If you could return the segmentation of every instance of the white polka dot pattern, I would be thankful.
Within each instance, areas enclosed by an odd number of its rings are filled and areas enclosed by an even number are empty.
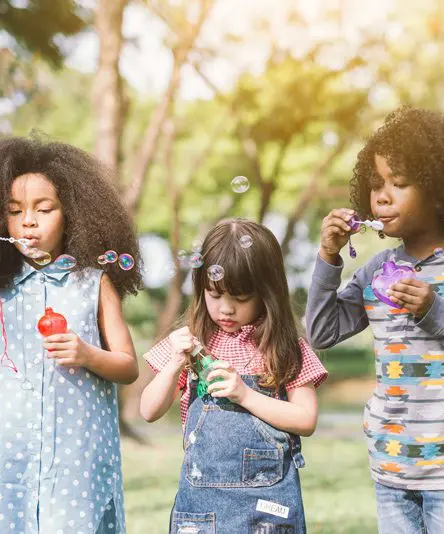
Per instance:
[[[36,326],[46,307],[52,307],[67,318],[68,326],[90,344],[100,346],[100,337],[97,323],[97,311],[101,271],[92,269],[82,273],[59,271],[50,265],[39,271],[25,264],[21,272],[14,279],[14,286],[8,290],[0,290],[8,341],[8,354],[18,369],[17,373],[6,367],[0,367],[0,457],[3,463],[0,473],[0,532],[15,534],[124,534],[125,530],[116,386],[81,368],[71,369],[59,366],[46,357],[41,338]],[[0,351],[4,342],[0,336]]]

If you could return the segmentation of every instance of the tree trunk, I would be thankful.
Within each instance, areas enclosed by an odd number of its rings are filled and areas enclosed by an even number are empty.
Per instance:
[[[100,44],[98,67],[94,80],[93,91],[93,105],[96,119],[95,150],[96,156],[103,162],[118,173],[120,160],[122,131],[123,125],[123,109],[122,82],[119,70],[119,62],[122,44],[122,28],[123,12],[129,0],[99,0],[96,11],[95,26]]]
[[[294,233],[294,227],[296,222],[300,220],[308,207],[312,202],[317,192],[319,181],[327,169],[332,165],[334,161],[343,151],[346,145],[346,140],[342,139],[337,145],[333,151],[329,153],[327,157],[323,160],[313,172],[306,187],[301,193],[296,203],[293,211],[289,217],[287,222],[286,231],[281,245],[282,253],[285,259],[289,252],[289,245]]]

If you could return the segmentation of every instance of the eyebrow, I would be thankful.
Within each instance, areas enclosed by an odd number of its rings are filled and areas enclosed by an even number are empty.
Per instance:
[[[54,202],[54,199],[47,197],[43,197],[35,199],[35,203],[37,204],[45,201],[49,201]],[[9,201],[9,203],[21,204],[22,203],[18,200],[11,198]]]

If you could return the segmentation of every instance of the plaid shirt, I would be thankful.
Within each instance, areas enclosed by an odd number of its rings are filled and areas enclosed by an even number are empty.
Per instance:
[[[264,360],[253,339],[253,334],[255,329],[254,325],[246,325],[236,332],[228,333],[218,329],[211,337],[206,346],[209,351],[215,358],[229,362],[234,369],[240,374],[262,374],[265,370]],[[286,391],[289,391],[312,382],[316,388],[327,378],[328,374],[323,365],[304,339],[300,338],[299,343],[302,354],[302,365],[300,373],[296,378],[285,385]],[[171,356],[170,340],[166,338],[154,346],[144,357],[155,374],[161,371],[168,362]],[[184,426],[186,421],[190,396],[188,373],[185,368],[179,377],[178,384],[182,392],[180,404],[181,421]]]

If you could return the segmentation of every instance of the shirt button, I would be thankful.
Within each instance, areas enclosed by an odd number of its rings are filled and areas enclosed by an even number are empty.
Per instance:
[[[419,265],[416,265],[415,267],[415,271],[420,272],[422,269],[423,268]]]
[[[38,279],[40,283],[44,283],[45,281],[45,276],[44,274],[40,274],[38,277]]]

